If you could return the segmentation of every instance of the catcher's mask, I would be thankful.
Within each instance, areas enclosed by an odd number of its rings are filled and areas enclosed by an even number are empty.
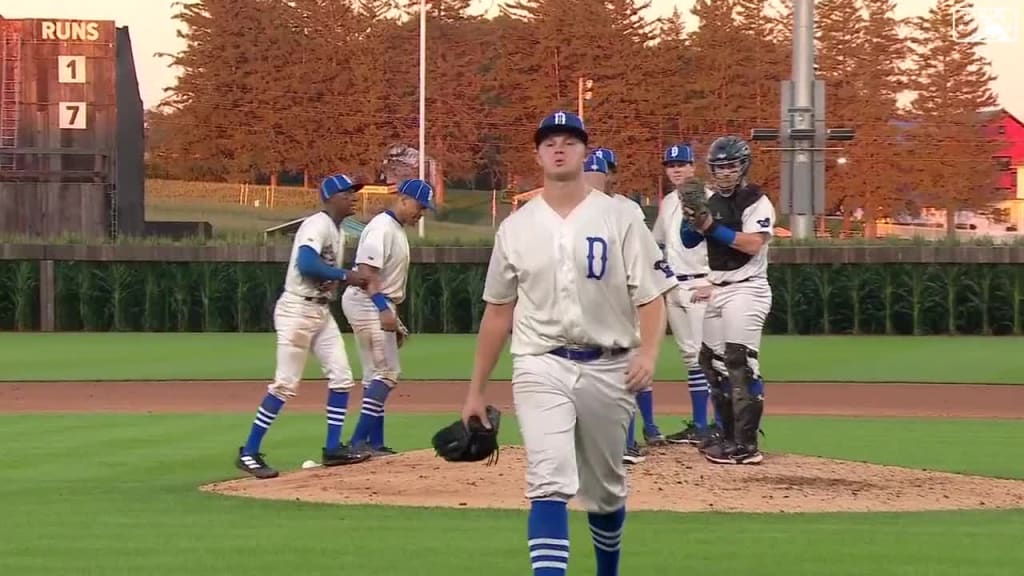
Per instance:
[[[724,136],[715,140],[708,150],[707,163],[713,186],[718,193],[724,196],[729,196],[740,186],[744,183],[751,164],[751,150],[749,144],[739,137],[733,136]]]

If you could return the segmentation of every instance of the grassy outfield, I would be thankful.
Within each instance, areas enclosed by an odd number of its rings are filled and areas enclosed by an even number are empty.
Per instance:
[[[4,504],[0,533],[0,575],[112,575],[337,574],[359,574],[443,576],[470,571],[493,576],[519,576],[530,573],[524,539],[526,513],[518,512],[332,506],[244,499],[199,493],[198,484],[233,476],[232,454],[248,429],[251,414],[221,415],[5,415],[0,418],[0,437],[6,439],[0,499]],[[761,574],[861,576],[865,574],[951,576],[969,573],[973,576],[1016,574],[1024,560],[1019,536],[1024,532],[1024,511],[942,513],[769,515],[636,513],[628,517],[622,573],[666,576],[721,571],[726,565],[730,574]],[[770,418],[765,449],[871,460],[939,469],[1024,478],[1024,461],[1006,455],[1024,453],[1024,422]],[[264,442],[272,464],[293,469],[304,459],[316,457],[322,441],[323,418],[307,414],[284,414]],[[426,448],[431,433],[451,419],[452,415],[389,415],[389,442],[399,449]],[[571,575],[593,574],[593,554],[583,514],[573,514]],[[515,425],[510,417],[503,430],[503,442],[515,441]]]
[[[267,379],[273,376],[276,337],[271,333],[108,333],[1,333],[0,338],[0,381],[82,380]],[[762,371],[769,381],[875,381],[1024,384],[1024,338],[932,337],[766,336],[761,353]],[[467,379],[471,372],[476,335],[438,335],[416,334],[402,351],[403,378],[410,380],[435,379]],[[673,341],[667,337],[659,364],[658,379],[683,380],[686,375]],[[356,375],[360,374],[359,357],[350,334],[343,336]],[[510,358],[505,355],[495,372],[495,379],[510,378]],[[307,365],[306,377],[319,377],[319,366],[312,358]]]

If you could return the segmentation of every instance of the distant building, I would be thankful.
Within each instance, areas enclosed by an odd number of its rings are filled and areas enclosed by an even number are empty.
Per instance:
[[[990,129],[992,135],[1006,140],[1006,147],[992,158],[999,172],[997,187],[1003,194],[1004,200],[997,207],[1007,212],[1009,224],[1018,230],[1024,230],[1024,122],[1003,108],[990,112]]]

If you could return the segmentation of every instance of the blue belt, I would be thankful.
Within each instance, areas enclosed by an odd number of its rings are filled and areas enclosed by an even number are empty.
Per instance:
[[[683,282],[684,281],[695,279],[703,278],[707,276],[706,272],[699,274],[694,274],[688,275],[682,274],[676,276],[677,281]]]
[[[627,348],[576,347],[563,346],[550,351],[549,353],[571,361],[587,362],[592,361],[606,357],[612,357],[619,356],[628,352]]]

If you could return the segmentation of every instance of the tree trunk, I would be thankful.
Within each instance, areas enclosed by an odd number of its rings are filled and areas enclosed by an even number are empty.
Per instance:
[[[310,176],[308,168],[303,168],[303,189],[310,189]]]
[[[952,206],[947,206],[946,213],[946,229],[948,238],[956,238],[956,209]]]

